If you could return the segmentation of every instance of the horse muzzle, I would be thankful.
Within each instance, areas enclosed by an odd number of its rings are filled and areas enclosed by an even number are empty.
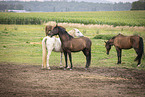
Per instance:
[[[81,37],[85,37],[83,36],[78,36]]]
[[[53,37],[51,36],[55,36],[50,33],[48,33],[48,36]]]
[[[109,52],[106,52],[107,55],[109,55]]]
[[[46,35],[50,36],[52,34],[49,33]]]

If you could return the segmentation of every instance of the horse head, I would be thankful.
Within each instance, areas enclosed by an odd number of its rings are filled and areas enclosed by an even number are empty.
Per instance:
[[[58,35],[59,31],[58,32],[59,26],[56,25],[53,29],[53,30],[50,31],[50,33],[48,33],[48,36],[53,37],[51,36]]]
[[[105,41],[106,53],[108,56],[109,54],[109,50],[110,52],[111,46],[114,44],[112,42],[108,41],[106,43]]]
[[[77,29],[75,28],[73,29],[74,31],[75,36],[79,37],[83,37],[84,35]]]

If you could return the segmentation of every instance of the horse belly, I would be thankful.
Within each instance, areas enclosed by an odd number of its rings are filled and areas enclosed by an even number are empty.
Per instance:
[[[85,46],[82,42],[82,44],[75,44],[71,46],[73,47],[70,48],[72,52],[76,52],[81,51],[85,48]]]
[[[53,51],[57,52],[61,52],[62,50],[61,45],[58,45],[54,47]]]
[[[116,42],[114,42],[114,45],[122,49],[128,49],[132,48],[132,46],[129,38],[128,37],[122,38],[124,39],[120,38],[116,39]]]
[[[122,49],[129,49],[133,47],[129,45],[127,46],[121,46]]]
[[[47,41],[46,42],[47,46],[53,46],[54,42],[55,44],[55,39],[53,38],[51,38],[47,36]]]

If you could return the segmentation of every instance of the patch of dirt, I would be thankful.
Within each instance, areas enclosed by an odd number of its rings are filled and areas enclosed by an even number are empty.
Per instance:
[[[124,68],[118,68],[96,67],[90,67],[90,69],[86,71],[83,67],[74,67],[72,71],[68,70],[63,70],[56,66],[51,66],[51,70],[43,70],[42,71],[41,66],[33,65],[17,65],[10,63],[0,63],[0,97],[14,97],[12,96],[18,97],[16,96],[23,97],[27,96],[36,97],[43,97],[41,96],[54,97],[64,96],[68,97],[72,96],[87,97],[95,97],[93,96],[102,97],[122,97],[126,96],[133,97],[133,96],[137,97],[144,97],[145,95],[145,71],[141,70],[132,69]]]
[[[30,44],[42,44],[42,42],[30,42]]]

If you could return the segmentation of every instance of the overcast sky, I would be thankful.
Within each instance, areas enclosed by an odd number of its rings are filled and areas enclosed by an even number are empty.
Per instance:
[[[122,2],[130,2],[131,3],[135,1],[139,1],[137,0],[107,0],[105,1],[115,2],[113,3],[117,2],[115,3]],[[7,1],[47,1],[45,0],[4,0]],[[90,1],[88,0],[74,0],[77,1]],[[89,0],[92,1],[96,1],[94,0]],[[2,0],[0,0],[0,1],[4,1]],[[52,0],[47,0],[50,1]],[[70,1],[72,0],[67,0]],[[97,1],[99,0],[95,0]],[[102,1],[104,0],[100,0]],[[54,0],[54,1],[55,1],[56,0]]]
[[[131,3],[135,1],[139,1],[137,0],[108,0],[106,1],[117,2],[131,2]]]

